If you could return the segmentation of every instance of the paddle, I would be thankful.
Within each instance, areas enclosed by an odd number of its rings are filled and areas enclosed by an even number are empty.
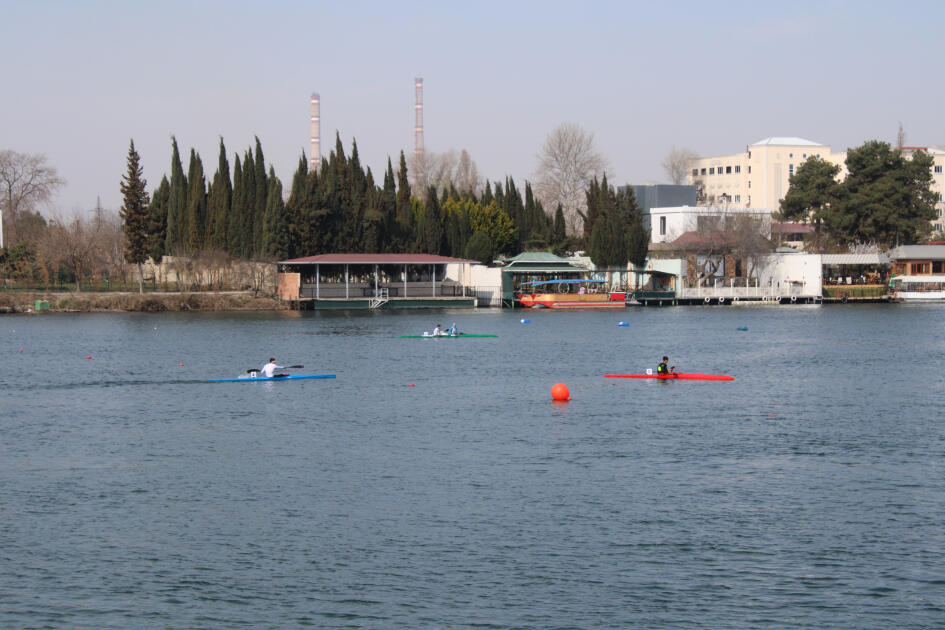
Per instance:
[[[287,370],[288,369],[295,369],[304,368],[304,365],[292,365],[290,366],[285,366]],[[251,368],[253,369],[249,369],[245,372],[250,373],[254,372],[258,372],[262,371],[258,368]]]

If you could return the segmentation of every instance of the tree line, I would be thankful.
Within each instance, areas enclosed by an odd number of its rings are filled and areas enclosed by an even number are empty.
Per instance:
[[[588,194],[583,236],[568,236],[563,209],[560,205],[549,215],[527,181],[522,191],[511,176],[502,182],[486,182],[481,191],[470,186],[459,190],[451,180],[416,191],[412,188],[403,151],[396,171],[389,158],[380,184],[371,170],[360,163],[356,140],[347,155],[338,136],[334,148],[318,170],[310,169],[304,155],[300,157],[287,197],[271,166],[267,170],[260,141],[234,159],[232,179],[224,142],[221,138],[217,169],[209,183],[200,156],[191,149],[188,171],[185,175],[176,138],[172,140],[171,174],[164,176],[148,202],[142,207],[139,158],[131,143],[123,189],[125,200],[123,213],[129,245],[128,261],[138,262],[148,256],[159,262],[164,255],[188,256],[210,248],[243,259],[281,260],[328,252],[369,253],[421,253],[470,258],[490,264],[495,256],[516,254],[525,250],[563,251],[589,245],[592,258],[600,265],[625,265],[628,259],[643,261],[648,240],[632,190],[615,191],[605,180],[594,181]]]

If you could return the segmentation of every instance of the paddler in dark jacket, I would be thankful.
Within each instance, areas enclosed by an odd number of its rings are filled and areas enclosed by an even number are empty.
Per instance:
[[[672,373],[674,370],[674,366],[668,366],[668,358],[669,357],[665,356],[662,358],[662,362],[659,363],[657,367],[657,375],[666,375]]]

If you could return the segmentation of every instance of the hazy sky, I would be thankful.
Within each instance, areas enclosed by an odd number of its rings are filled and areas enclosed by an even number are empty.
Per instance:
[[[363,162],[379,177],[388,160],[413,149],[413,78],[424,77],[425,146],[432,152],[467,149],[486,178],[533,179],[537,154],[549,132],[562,121],[575,122],[594,134],[597,147],[612,164],[612,183],[666,181],[660,164],[672,144],[705,155],[742,152],[746,145],[769,136],[799,136],[843,150],[872,138],[894,141],[900,120],[912,145],[945,144],[945,1],[811,2],[515,2],[279,2],[59,2],[0,0],[0,54],[4,60],[0,107],[0,149],[44,154],[68,182],[53,204],[63,215],[93,207],[99,195],[105,207],[117,210],[129,139],[134,138],[151,190],[170,169],[170,136],[175,134],[186,162],[191,146],[201,154],[209,178],[216,169],[219,137],[223,136],[231,162],[259,137],[267,160],[288,188],[300,154],[309,152],[309,93],[321,93],[322,155],[333,149],[337,130],[348,152],[355,138]]]

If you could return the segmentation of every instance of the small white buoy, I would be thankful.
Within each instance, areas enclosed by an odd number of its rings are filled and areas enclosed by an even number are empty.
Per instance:
[[[526,324],[530,322],[530,320],[528,319],[523,318],[519,321],[523,324]]]

